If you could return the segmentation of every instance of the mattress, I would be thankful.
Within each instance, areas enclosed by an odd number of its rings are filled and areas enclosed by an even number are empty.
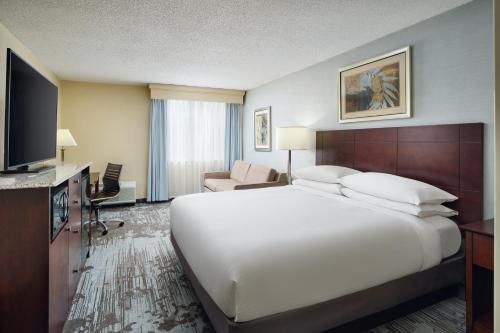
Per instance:
[[[369,288],[435,266],[452,251],[443,245],[444,236],[453,237],[444,219],[421,219],[410,215],[372,206],[341,196],[293,186],[274,188],[189,195],[175,199],[171,205],[171,219],[172,231],[179,247],[200,283],[226,316],[237,322],[244,322],[277,313],[311,305]]]

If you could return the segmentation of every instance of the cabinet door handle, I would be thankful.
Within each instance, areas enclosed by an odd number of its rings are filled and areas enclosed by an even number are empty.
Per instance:
[[[73,204],[77,204],[80,202],[77,200],[73,200]]]
[[[80,230],[77,228],[75,229],[73,229],[72,232],[75,233],[79,233]]]
[[[74,184],[78,184],[80,181],[81,180],[77,179],[73,181]]]
[[[72,230],[71,229],[70,227],[67,227],[63,230],[68,231]]]
[[[78,273],[79,271],[79,269],[73,269],[72,272],[74,273]]]

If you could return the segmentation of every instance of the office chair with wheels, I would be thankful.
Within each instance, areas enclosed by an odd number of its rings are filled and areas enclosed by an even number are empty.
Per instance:
[[[98,192],[91,194],[90,199],[91,204],[91,208],[95,213],[95,220],[91,223],[102,228],[102,235],[106,235],[108,233],[108,229],[105,223],[113,221],[119,223],[119,227],[124,226],[124,221],[120,219],[104,220],[100,218],[100,210],[104,201],[111,199],[115,197],[119,194],[120,190],[119,178],[121,173],[122,165],[110,163],[108,163],[102,180],[103,182],[103,189]]]

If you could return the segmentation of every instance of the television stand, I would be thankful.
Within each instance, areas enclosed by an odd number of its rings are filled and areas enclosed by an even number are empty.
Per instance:
[[[30,168],[27,166],[20,167],[15,169],[7,170],[0,171],[0,174],[41,174],[49,171],[55,168],[55,166],[41,165],[43,166],[39,166]]]

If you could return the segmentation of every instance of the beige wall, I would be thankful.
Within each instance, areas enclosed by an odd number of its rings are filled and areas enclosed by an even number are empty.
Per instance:
[[[92,170],[104,172],[107,162],[119,163],[124,165],[121,180],[135,180],[137,184],[137,198],[146,198],[146,190],[148,145],[149,111],[150,100],[148,86],[139,86],[92,83],[61,81],[61,98],[62,128],[69,128],[79,146],[66,149],[66,161],[71,162],[92,161]]]
[[[149,117],[149,89],[145,86],[135,86],[89,83],[60,81],[55,74],[37,60],[30,50],[0,23],[0,157],[0,169],[3,169],[5,92],[6,49],[10,48],[48,79],[59,87],[58,120],[58,128],[69,128],[78,143],[78,147],[69,148],[66,153],[66,160],[75,162],[90,161],[94,163],[91,169],[103,172],[108,161],[124,164],[122,180],[135,180],[137,184],[137,198],[145,198],[146,194],[147,160]]]
[[[4,26],[0,22],[0,157],[0,169],[3,169],[4,135],[5,107],[5,95],[6,83],[5,79],[6,75],[6,53],[7,48],[11,48],[14,52],[57,86],[60,87],[60,83],[56,75],[37,60],[30,50],[25,46]],[[60,122],[60,108],[59,106],[58,115],[58,125]],[[60,91],[59,93],[59,101],[60,99]]]

